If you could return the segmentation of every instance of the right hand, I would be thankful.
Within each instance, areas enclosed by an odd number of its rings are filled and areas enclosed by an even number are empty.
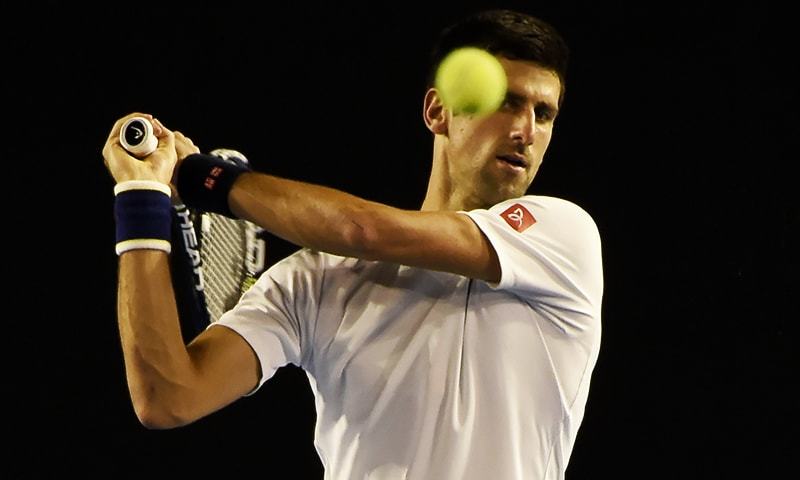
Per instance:
[[[192,154],[200,153],[200,149],[193,143],[191,139],[178,131],[174,131],[174,143],[177,156],[177,163],[172,176],[172,181],[173,189],[177,184],[177,180],[180,164],[186,157]]]
[[[146,180],[155,181],[165,184],[170,184],[177,162],[178,156],[175,145],[175,135],[150,114],[132,113],[116,121],[102,150],[105,165],[117,183],[133,180]],[[120,144],[119,136],[122,125],[130,118],[135,116],[143,116],[152,122],[154,135],[158,138],[158,147],[154,152],[142,159],[138,159],[126,151]]]

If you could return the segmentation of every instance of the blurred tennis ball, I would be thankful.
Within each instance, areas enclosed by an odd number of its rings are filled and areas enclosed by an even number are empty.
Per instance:
[[[438,91],[443,104],[457,114],[462,113],[478,115],[483,115],[491,113],[497,110],[505,98],[507,86],[507,79],[503,66],[495,56],[483,49],[472,47],[463,47],[453,51],[444,58],[437,69],[434,86]]]

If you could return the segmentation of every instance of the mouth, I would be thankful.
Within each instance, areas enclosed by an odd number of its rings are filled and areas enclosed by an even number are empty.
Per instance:
[[[500,162],[510,167],[516,171],[522,171],[527,170],[528,164],[524,156],[515,154],[510,154],[508,155],[501,155],[496,157]]]

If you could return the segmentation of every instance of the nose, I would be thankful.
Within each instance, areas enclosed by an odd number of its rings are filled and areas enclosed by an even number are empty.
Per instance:
[[[514,142],[526,147],[527,147],[533,144],[536,124],[536,116],[534,108],[527,108],[519,111],[517,115],[515,116],[511,131],[511,138]]]

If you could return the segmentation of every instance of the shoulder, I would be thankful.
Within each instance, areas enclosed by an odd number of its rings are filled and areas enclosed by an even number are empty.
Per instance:
[[[489,240],[496,252],[501,266],[502,278],[495,288],[506,289],[537,302],[549,302],[553,305],[575,310],[588,311],[599,305],[602,294],[602,265],[600,236],[596,224],[587,211],[575,203],[564,199],[546,196],[528,195],[506,200],[486,209],[467,212]],[[578,301],[584,306],[576,307],[573,301]]]
[[[581,206],[569,200],[561,198],[549,196],[531,195],[524,195],[526,196],[508,200],[497,205],[502,208],[502,205],[518,203],[531,208],[536,211],[549,214],[564,215],[575,217],[593,224],[595,223],[591,215]]]
[[[474,217],[481,217],[501,224],[505,223],[513,229],[519,232],[531,230],[525,233],[533,233],[543,229],[548,230],[552,228],[556,234],[560,232],[565,234],[576,233],[598,235],[597,226],[591,215],[583,208],[574,202],[557,197],[536,195],[527,195],[506,200],[484,210],[474,210],[466,213]],[[538,228],[528,228],[534,226]]]

